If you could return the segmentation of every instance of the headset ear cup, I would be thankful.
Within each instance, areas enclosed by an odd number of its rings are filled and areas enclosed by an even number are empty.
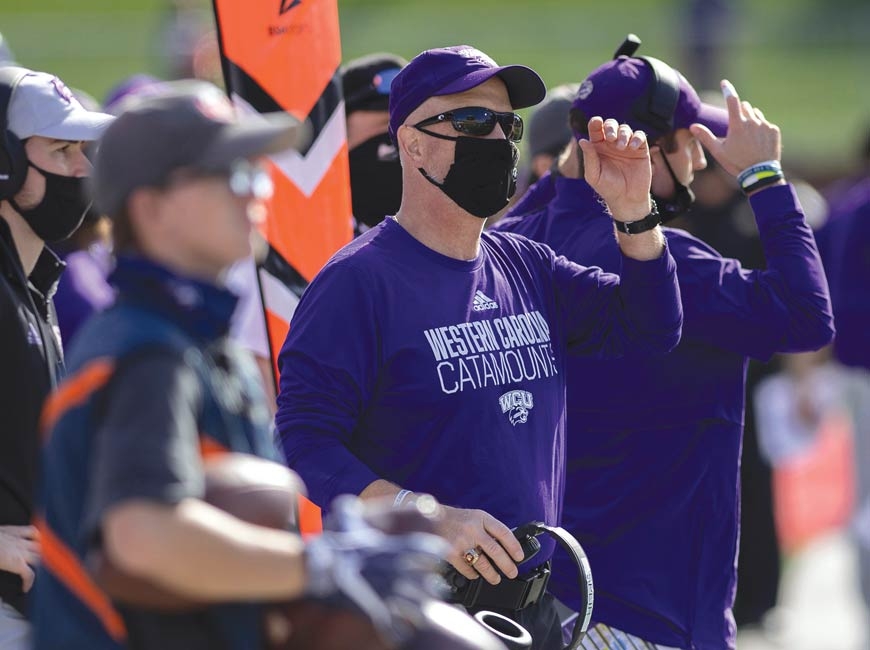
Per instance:
[[[673,130],[673,123],[674,115],[680,96],[680,82],[678,73],[666,63],[658,59],[651,57],[639,56],[651,73],[651,82],[645,93],[634,102],[632,109],[635,116],[645,126],[645,130],[663,134]]]
[[[14,133],[6,129],[3,135],[2,151],[0,151],[0,200],[5,200],[14,197],[24,184],[28,170],[27,157],[24,144]]]
[[[9,128],[8,114],[15,90],[19,82],[30,72],[26,69],[14,66],[0,67],[0,200],[4,200],[14,197],[22,187],[26,178],[28,168],[27,157],[24,144]]]

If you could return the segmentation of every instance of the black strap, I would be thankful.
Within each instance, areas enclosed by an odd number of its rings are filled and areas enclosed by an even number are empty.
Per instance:
[[[578,569],[579,584],[582,601],[578,619],[574,627],[571,641],[564,650],[576,650],[580,645],[590,625],[594,602],[594,587],[591,569],[585,552],[577,539],[562,527],[549,526],[541,522],[533,522],[517,528],[516,533],[524,532],[534,537],[545,532],[554,539],[571,557]]]
[[[613,219],[616,229],[620,232],[631,235],[645,232],[651,230],[660,224],[662,220],[655,201],[651,200],[651,210],[649,214],[643,218],[639,220],[624,222]]]

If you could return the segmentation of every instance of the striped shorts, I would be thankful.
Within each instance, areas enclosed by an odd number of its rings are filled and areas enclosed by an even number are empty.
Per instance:
[[[680,650],[675,648],[655,644],[613,628],[605,624],[599,623],[590,627],[579,648],[586,650]]]

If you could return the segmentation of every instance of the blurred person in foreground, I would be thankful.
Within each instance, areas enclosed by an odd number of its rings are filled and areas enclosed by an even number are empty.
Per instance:
[[[110,278],[118,293],[116,304],[87,322],[70,353],[70,375],[48,402],[43,417],[45,443],[41,511],[38,518],[45,559],[36,582],[35,648],[245,648],[263,648],[272,637],[262,630],[262,608],[252,603],[343,595],[364,610],[406,576],[417,589],[438,566],[442,542],[430,534],[390,539],[351,527],[304,542],[296,533],[246,522],[205,500],[209,464],[230,450],[277,461],[282,459],[270,431],[270,417],[252,365],[225,336],[236,299],[221,285],[225,268],[249,253],[253,219],[260,218],[272,181],[257,159],[293,146],[298,136],[296,121],[284,113],[238,124],[228,98],[212,84],[193,82],[168,86],[162,94],[131,103],[100,141],[92,184],[98,208],[113,219],[118,262]],[[97,553],[123,574],[198,605],[178,611],[154,609],[106,595],[90,561]],[[392,618],[381,616],[389,632]]]
[[[750,271],[682,230],[663,229],[677,265],[685,319],[683,340],[668,357],[609,361],[572,359],[567,368],[568,468],[563,524],[587,548],[596,579],[595,627],[587,636],[588,647],[646,647],[718,650],[735,646],[735,626],[732,612],[739,531],[739,468],[744,411],[746,367],[749,358],[767,359],[776,352],[819,349],[832,339],[833,324],[827,286],[812,233],[806,224],[796,195],[780,170],[780,130],[747,102],[740,100],[730,82],[721,82],[728,111],[702,103],[687,79],[660,60],[632,56],[639,42],[628,38],[613,60],[595,69],[581,85],[571,109],[571,125],[582,144],[590,136],[585,125],[593,114],[615,118],[645,132],[651,142],[652,190],[661,214],[629,224],[630,232],[640,233],[691,208],[693,174],[706,166],[702,144],[731,175],[739,177],[755,214],[765,251],[767,270]],[[612,222],[573,143],[563,157],[550,199],[528,214],[508,217],[494,228],[519,233],[548,244],[568,258],[616,273],[625,272]],[[557,562],[552,583],[555,594],[577,609],[566,566]]]
[[[427,50],[417,56],[394,78],[390,93],[390,127],[402,164],[403,192],[400,210],[338,252],[311,283],[298,306],[279,358],[281,375],[276,422],[290,466],[301,474],[315,503],[325,507],[339,493],[359,494],[365,499],[389,497],[398,505],[416,501],[420,492],[431,493],[444,504],[439,532],[451,543],[450,565],[466,579],[496,585],[470,609],[497,607],[529,630],[536,648],[562,648],[561,627],[552,597],[545,590],[553,541],[544,539],[542,550],[522,568],[523,550],[509,528],[536,521],[559,525],[563,491],[565,358],[568,353],[599,357],[666,353],[678,341],[681,316],[673,266],[659,229],[618,240],[625,259],[622,278],[567,262],[546,247],[512,235],[483,232],[485,219],[504,209],[513,193],[523,122],[513,110],[538,104],[546,89],[535,71],[520,65],[499,66],[483,52],[466,45]],[[645,138],[622,124],[591,120],[592,137],[584,151],[596,185],[617,220],[632,221],[650,213],[650,165]]]
[[[64,366],[62,345],[52,298],[65,265],[47,246],[70,237],[78,228],[88,207],[81,184],[92,168],[83,151],[83,144],[97,139],[113,118],[109,115],[86,110],[59,78],[47,73],[9,66],[0,68],[0,264],[0,408],[5,418],[0,439],[0,647],[15,649],[28,646],[29,625],[23,620],[27,610],[25,594],[33,583],[38,554],[37,533],[31,524],[38,469],[38,420],[43,401],[62,376]]]

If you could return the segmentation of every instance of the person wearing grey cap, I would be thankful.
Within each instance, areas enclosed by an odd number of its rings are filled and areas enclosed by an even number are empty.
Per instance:
[[[377,614],[378,632],[393,633],[388,604],[381,611],[363,571],[376,564],[383,596],[389,596],[400,575],[419,594],[441,558],[442,541],[430,533],[387,539],[358,526],[304,542],[286,527],[294,522],[262,523],[264,516],[249,512],[247,522],[207,501],[208,472],[215,458],[230,451],[280,462],[270,427],[270,416],[252,363],[226,335],[236,298],[223,287],[222,276],[232,263],[250,253],[251,228],[271,190],[271,179],[258,159],[297,145],[302,135],[297,121],[286,114],[260,115],[236,122],[233,106],[219,89],[205,82],[168,83],[161,93],[134,100],[101,137],[91,184],[96,205],[116,223],[118,261],[110,279],[117,292],[116,303],[87,322],[69,351],[69,375],[46,405],[40,525],[46,560],[39,568],[34,597],[35,648],[245,650],[273,647],[263,625],[263,608],[252,603],[328,597]],[[281,484],[298,482],[286,469],[262,465],[266,473],[280,470]],[[255,483],[248,493],[270,489]],[[288,512],[294,502],[284,492]]]
[[[0,360],[0,411],[5,419],[0,431],[0,647],[17,648],[25,646],[28,628],[21,615],[25,610],[25,593],[31,588],[38,553],[35,530],[30,526],[38,462],[38,420],[43,401],[63,373],[63,355],[52,298],[64,265],[45,245],[69,237],[80,224],[87,207],[81,184],[91,167],[82,150],[83,143],[96,140],[113,117],[84,109],[58,77],[16,66],[0,67]]]
[[[281,373],[276,422],[290,466],[303,476],[313,501],[326,508],[337,493],[361,494],[364,499],[388,496],[399,508],[430,492],[444,504],[440,532],[451,544],[450,563],[474,597],[456,597],[472,611],[492,607],[528,628],[535,648],[562,648],[562,636],[555,604],[546,590],[553,539],[542,540],[542,550],[521,567],[525,554],[510,529],[534,521],[558,526],[562,499],[564,400],[563,369],[567,352],[596,356],[666,352],[678,341],[681,317],[674,267],[658,230],[621,239],[628,271],[621,278],[566,262],[547,248],[518,237],[484,233],[485,219],[505,208],[515,188],[517,152],[524,122],[513,110],[538,104],[546,90],[534,70],[520,65],[500,66],[481,50],[465,45],[425,50],[394,78],[390,92],[390,132],[399,150],[403,177],[403,196],[399,211],[337,253],[311,283],[297,308],[279,359]],[[650,212],[648,152],[644,136],[612,121],[592,123],[597,137],[586,153],[601,174],[597,186],[619,220],[639,219]]]
[[[518,183],[518,191],[507,214],[524,214],[548,199],[553,193],[551,169],[555,167],[559,155],[572,139],[573,135],[567,119],[567,114],[577,90],[578,84],[565,84],[549,90],[545,99],[533,112],[529,121],[528,132],[528,148],[531,159],[525,172],[526,178],[522,183]],[[538,182],[545,175],[549,179],[543,183]],[[498,216],[489,224],[497,222]]]
[[[551,168],[559,155],[572,138],[572,132],[568,123],[568,111],[579,87],[579,84],[564,84],[548,90],[545,100],[535,109],[530,118],[528,132],[528,148],[531,159],[529,163],[530,169],[529,185],[534,184]]]
[[[585,126],[590,115],[612,116],[646,132],[651,141],[652,188],[664,220],[686,211],[694,201],[690,188],[695,172],[707,167],[702,145],[740,185],[754,212],[767,264],[765,270],[749,270],[682,230],[663,228],[677,266],[685,319],[681,343],[666,357],[602,361],[573,358],[567,368],[568,468],[563,523],[585,546],[596,575],[596,624],[587,636],[588,648],[621,647],[721,650],[735,647],[734,601],[740,508],[740,466],[748,358],[766,361],[777,352],[817,350],[831,341],[834,329],[827,284],[813,236],[795,192],[781,171],[781,131],[725,81],[720,84],[727,110],[701,101],[691,84],[663,60],[634,55],[640,40],[630,35],[611,60],[594,69],[581,84],[569,113],[575,136],[583,147],[591,135]],[[610,217],[573,143],[553,179],[541,180],[553,194],[540,210],[506,218],[493,227],[544,242],[570,259],[619,273],[625,270]],[[581,604],[566,573],[569,566],[557,557],[552,589],[577,612]],[[650,225],[636,221],[637,230]]]

